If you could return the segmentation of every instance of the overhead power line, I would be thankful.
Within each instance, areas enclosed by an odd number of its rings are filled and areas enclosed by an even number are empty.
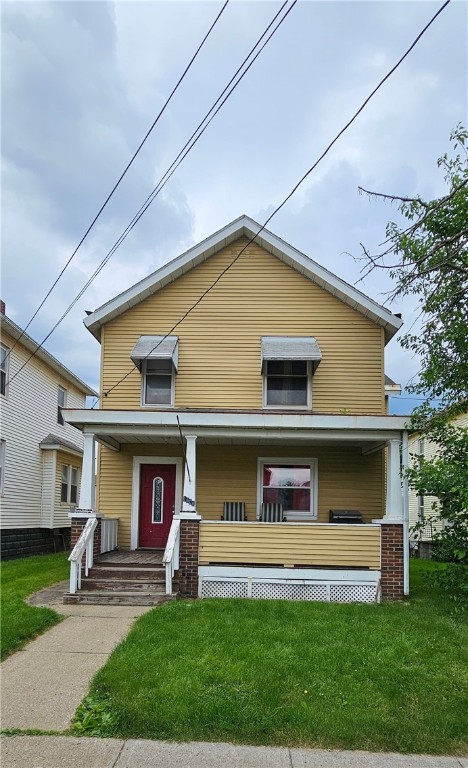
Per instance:
[[[21,339],[43,306],[89,234],[98,220],[137,157],[147,140],[159,121],[194,62],[221,16],[225,10],[230,0],[225,0],[224,4],[219,12],[181,75],[152,124],[129,161],[115,184],[76,247],[46,294],[19,336],[15,341],[8,353],[8,356]]]
[[[146,211],[156,197],[162,190],[176,169],[191,150],[216,115],[247,73],[264,48],[299,0],[293,0],[286,12],[280,19],[260,47],[261,42],[271,28],[282,11],[291,0],[285,0],[279,10],[275,15],[242,63],[191,136],[144,203],[85,284],[49,332],[14,375],[10,378],[9,383],[24,369],[69,313],[94,280]]]
[[[148,358],[177,328],[196,308],[215,287],[226,273],[232,268],[246,250],[256,239],[272,219],[283,207],[329,152],[334,145],[352,124],[374,96],[404,61],[415,47],[419,41],[452,0],[446,0],[425,26],[405,52],[396,63],[380,81],[349,120],[328,145],[322,153],[265,221],[253,237],[249,239],[247,243],[194,303],[148,353],[142,361]],[[106,397],[118,386],[122,383],[133,373],[135,365],[130,370],[108,389],[100,395]]]

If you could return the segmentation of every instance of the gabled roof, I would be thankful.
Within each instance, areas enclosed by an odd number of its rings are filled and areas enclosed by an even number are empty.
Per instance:
[[[16,340],[20,339],[18,343],[22,345],[29,351],[35,353],[35,357],[41,360],[84,394],[91,396],[98,396],[96,392],[80,379],[76,376],[53,356],[43,348],[36,349],[40,345],[36,342],[15,323],[10,318],[3,314],[0,314],[0,323],[3,330]]]
[[[122,293],[93,312],[84,320],[84,324],[96,338],[100,340],[100,330],[103,325],[155,293],[236,240],[242,237],[253,238],[262,226],[245,215],[243,215]],[[387,343],[402,325],[402,320],[355,288],[266,229],[264,229],[254,242],[324,289],[384,328]]]

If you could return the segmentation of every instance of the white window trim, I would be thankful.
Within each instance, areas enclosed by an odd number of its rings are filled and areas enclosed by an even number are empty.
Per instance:
[[[312,380],[313,378],[312,361],[306,361],[307,365],[307,404],[298,406],[292,405],[267,405],[267,376],[268,362],[270,361],[265,360],[264,372],[263,373],[263,408],[267,410],[277,411],[280,410],[297,411],[312,410]],[[281,362],[289,362],[287,361],[278,361]]]
[[[139,501],[140,493],[140,469],[142,464],[174,464],[176,468],[175,507],[176,512],[182,509],[182,458],[176,457],[146,456],[133,456],[132,491],[131,524],[131,551],[138,548]]]
[[[1,397],[8,398],[9,386],[8,382],[9,378],[10,359],[10,355],[11,349],[5,344],[1,343],[0,348],[4,350],[6,354],[5,365],[5,394],[1,393]]]
[[[175,369],[172,363],[171,384],[171,402],[167,404],[159,404],[147,403],[145,402],[146,380],[146,360],[142,362],[141,375],[141,387],[140,406],[144,408],[160,410],[165,410],[169,408],[174,408],[175,402]]]
[[[0,439],[0,464],[1,468],[0,483],[0,496],[3,496],[4,492],[5,482],[5,476],[6,454],[6,442],[4,439]]]
[[[59,500],[61,506],[69,506],[78,507],[78,500],[80,485],[80,471],[78,467],[74,465],[62,463],[61,461],[60,466],[60,483]],[[72,469],[75,469],[77,473],[77,480],[76,484],[77,492],[77,498],[76,502],[71,502],[71,489],[72,485],[71,481],[72,477]],[[66,501],[62,501],[61,494],[62,496],[62,471],[63,467],[67,467],[67,497]]]
[[[315,458],[274,457],[259,457],[257,461],[257,504],[256,519],[258,519],[260,513],[263,496],[263,469],[265,464],[292,465],[297,465],[310,466],[311,474],[311,487],[310,492],[311,504],[311,508],[309,512],[297,511],[291,517],[291,519],[308,521],[309,520],[317,520],[318,508],[318,460]],[[288,518],[287,512],[285,511],[286,518]]]

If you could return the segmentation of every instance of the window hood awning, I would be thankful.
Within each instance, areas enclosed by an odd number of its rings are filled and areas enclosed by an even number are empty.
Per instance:
[[[312,361],[314,365],[314,371],[322,359],[322,355],[318,343],[314,337],[262,337],[261,342],[261,364],[263,370],[264,361],[289,361],[293,360]]]
[[[140,369],[144,360],[149,359],[171,359],[175,368],[176,372],[178,368],[178,336],[150,336],[146,335],[140,337],[132,350],[130,357],[136,366]]]

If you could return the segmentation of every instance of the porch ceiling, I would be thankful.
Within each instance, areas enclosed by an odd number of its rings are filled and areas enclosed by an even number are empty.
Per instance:
[[[307,437],[300,435],[280,435],[276,434],[266,435],[256,435],[247,433],[242,435],[208,435],[198,434],[197,439],[197,444],[216,445],[283,445],[288,444],[295,445],[299,443],[303,445],[326,446],[331,443],[359,447],[366,451],[373,448],[375,449],[383,444],[383,440],[375,441],[362,441],[357,438],[328,440],[323,437],[311,435]],[[96,433],[96,437],[99,442],[115,441],[121,445],[130,444],[152,444],[156,445],[167,444],[180,444],[181,439],[179,434],[175,435],[159,434],[154,435],[146,434],[125,434],[112,432],[105,434]]]

